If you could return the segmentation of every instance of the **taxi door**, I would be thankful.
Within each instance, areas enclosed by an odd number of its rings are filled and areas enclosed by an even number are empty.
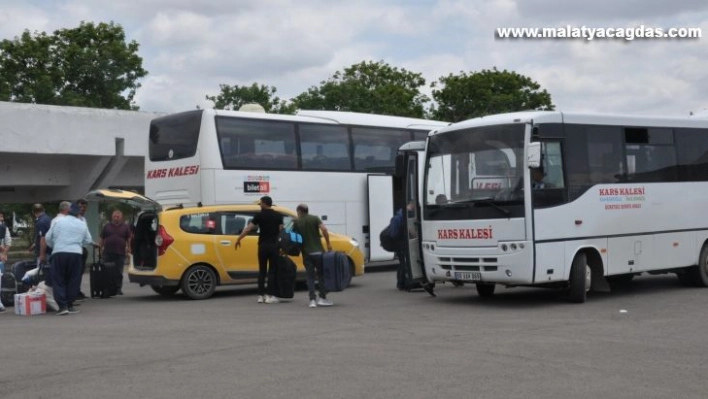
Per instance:
[[[218,212],[216,245],[222,268],[233,282],[246,283],[253,283],[257,281],[258,271],[258,230],[254,229],[246,236],[241,240],[239,249],[235,249],[235,244],[238,237],[254,216],[254,212],[225,211]]]

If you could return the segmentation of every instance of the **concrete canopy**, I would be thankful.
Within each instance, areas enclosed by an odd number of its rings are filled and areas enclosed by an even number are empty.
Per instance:
[[[130,111],[0,102],[0,203],[18,203],[45,202],[79,198],[92,189],[107,187],[119,187],[144,191],[144,157],[146,156],[150,121],[165,114]]]

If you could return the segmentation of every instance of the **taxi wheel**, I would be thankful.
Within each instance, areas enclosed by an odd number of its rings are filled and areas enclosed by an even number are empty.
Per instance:
[[[184,294],[190,298],[195,300],[206,299],[212,296],[215,290],[217,283],[216,275],[212,269],[203,265],[195,265],[188,269],[183,276],[181,283],[181,288]]]
[[[151,285],[151,289],[156,293],[165,296],[171,296],[175,294],[180,288],[180,286],[163,286]]]

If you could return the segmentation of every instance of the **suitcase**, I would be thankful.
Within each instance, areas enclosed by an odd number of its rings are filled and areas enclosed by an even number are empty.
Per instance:
[[[351,279],[351,271],[347,257],[343,252],[329,251],[323,254],[322,264],[323,270],[323,278],[326,291],[331,292],[335,292],[342,291],[350,285]]]
[[[27,272],[36,268],[37,264],[35,260],[23,260],[16,262],[12,265],[12,273],[16,281],[16,293],[19,294],[24,293],[28,291],[32,284],[25,284],[21,281]]]
[[[274,296],[280,299],[293,299],[294,295],[296,279],[296,265],[288,256],[280,255],[276,266],[275,275],[275,282],[276,286],[274,292]]]
[[[94,261],[90,266],[90,294],[91,298],[108,298],[117,295],[117,284],[114,277],[114,269],[117,266],[113,263],[107,262],[103,262],[102,259],[100,250],[98,250],[98,258],[96,258],[95,251],[93,255]]]
[[[13,273],[5,271],[7,272],[2,273],[2,277],[0,277],[0,299],[4,306],[14,306],[14,297],[17,288],[16,284],[16,280]]]

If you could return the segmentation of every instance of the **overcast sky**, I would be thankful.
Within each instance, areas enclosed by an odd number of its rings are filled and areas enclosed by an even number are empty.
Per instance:
[[[129,40],[137,40],[148,76],[142,80],[135,100],[143,111],[173,112],[213,106],[204,96],[219,94],[219,84],[249,85],[254,82],[277,87],[279,97],[288,99],[329,78],[334,72],[364,60],[380,61],[423,74],[428,85],[441,76],[493,68],[510,70],[530,77],[550,92],[558,110],[680,115],[708,108],[708,0],[351,0],[347,1],[313,0],[0,0],[0,39],[12,39],[26,30],[51,32],[56,29],[77,27],[81,21],[113,22],[123,25]],[[495,28],[504,27],[565,27],[630,28],[642,25],[654,28],[701,27],[703,39],[592,40],[569,39],[502,40],[495,37]]]

